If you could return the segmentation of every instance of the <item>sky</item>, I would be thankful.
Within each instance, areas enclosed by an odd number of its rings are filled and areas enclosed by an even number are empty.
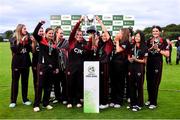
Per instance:
[[[180,24],[180,0],[0,0],[0,34],[8,30],[14,30],[19,23],[25,24],[29,32],[32,32],[37,24],[41,19],[46,21],[45,27],[50,27],[50,15],[78,15],[99,14],[128,15],[133,15],[135,19],[135,23],[134,30],[138,29],[142,30],[146,27],[150,27],[154,25],[159,25],[163,27],[169,24]]]

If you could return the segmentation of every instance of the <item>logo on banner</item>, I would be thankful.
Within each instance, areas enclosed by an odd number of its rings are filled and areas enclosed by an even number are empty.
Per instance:
[[[96,70],[94,66],[90,66],[87,68],[88,70],[87,69],[88,73],[86,76],[87,77],[97,77],[96,73],[95,75],[96,71]]]

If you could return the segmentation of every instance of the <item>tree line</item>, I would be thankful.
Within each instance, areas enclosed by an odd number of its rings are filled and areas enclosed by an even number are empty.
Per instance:
[[[163,29],[161,36],[164,38],[169,38],[171,40],[176,40],[179,35],[180,37],[180,24],[178,25],[174,24],[170,24],[164,27],[162,27],[162,31]],[[4,32],[3,35],[0,35],[0,43],[1,41],[2,43],[3,39],[8,39],[12,36],[13,32],[13,30],[8,30]],[[147,27],[143,30],[142,31],[144,32],[146,40],[150,38],[152,36],[151,31],[152,27]]]

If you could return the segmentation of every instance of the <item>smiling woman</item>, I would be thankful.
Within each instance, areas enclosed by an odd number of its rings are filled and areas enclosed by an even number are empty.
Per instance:
[[[10,40],[10,46],[12,54],[12,67],[11,65],[12,73],[12,77],[11,94],[11,102],[9,106],[10,108],[14,108],[16,105],[17,98],[18,94],[18,89],[19,79],[21,75],[22,90],[22,94],[23,104],[27,105],[31,105],[31,103],[27,97],[28,89],[28,82],[29,72],[29,68],[31,64],[31,62],[29,52],[31,51],[31,47],[30,43],[31,41],[29,37],[27,32],[26,27],[24,24],[18,24],[14,34],[12,38]]]
[[[162,30],[160,26],[153,26],[152,29],[152,35],[154,36],[147,41],[148,53],[149,55],[147,61],[147,68],[146,66],[147,74],[147,84],[148,96],[148,100],[145,104],[150,107],[148,108],[150,109],[155,109],[157,106],[157,102],[159,86],[161,81],[163,65],[163,55],[167,57],[169,56],[169,48],[166,46],[168,45],[167,42],[160,37],[160,34]]]

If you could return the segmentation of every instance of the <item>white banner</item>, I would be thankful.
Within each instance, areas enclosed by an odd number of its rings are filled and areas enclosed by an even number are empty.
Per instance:
[[[84,64],[84,112],[87,113],[99,113],[99,61],[85,61]]]
[[[61,28],[65,31],[71,31],[71,26],[67,25],[61,25]]]
[[[130,15],[125,15],[123,19],[124,20],[134,20],[134,16]]]
[[[51,20],[50,23],[52,25],[56,25],[57,26],[61,25],[61,20]]]
[[[106,14],[102,16],[102,20],[113,20],[113,19],[112,15],[108,14]]]
[[[61,20],[71,20],[71,15],[61,15]]]
[[[123,19],[122,21],[118,20],[114,20],[113,22],[113,26],[123,26]]]

